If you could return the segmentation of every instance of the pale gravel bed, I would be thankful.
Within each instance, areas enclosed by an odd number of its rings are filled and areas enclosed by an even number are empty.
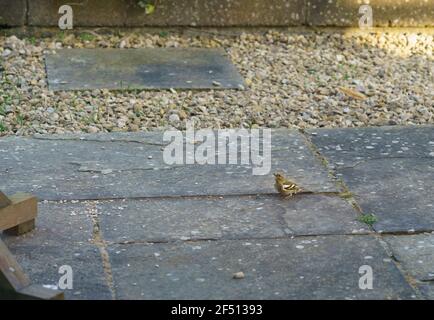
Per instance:
[[[14,36],[0,37],[1,80],[0,89],[0,136],[9,134],[26,135],[39,133],[135,131],[167,128],[171,126],[182,129],[188,120],[194,118],[197,127],[208,128],[269,127],[304,128],[434,124],[433,30],[427,28],[427,32],[404,32],[400,33],[370,32],[346,35],[324,31],[300,32],[273,30],[266,32],[245,31],[234,35],[198,31],[194,33],[174,32],[156,34],[124,31],[116,34],[100,34],[93,31],[86,35],[62,34],[46,38],[18,38]],[[44,52],[69,47],[101,48],[190,47],[223,47],[246,81],[246,90],[174,91],[113,91],[101,90],[74,92],[52,92],[48,90],[44,62]],[[364,94],[368,99],[358,100],[341,92],[338,87],[346,87]]]

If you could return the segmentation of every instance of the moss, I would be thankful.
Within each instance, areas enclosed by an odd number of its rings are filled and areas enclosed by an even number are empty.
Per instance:
[[[7,129],[6,125],[2,122],[0,122],[0,132],[4,132],[8,130]]]
[[[370,226],[372,226],[378,221],[377,217],[373,214],[363,214],[358,218],[358,222],[359,221],[366,224]]]
[[[95,39],[95,36],[89,33],[81,33],[79,36],[79,38],[83,41],[91,41]]]
[[[338,195],[342,198],[345,199],[349,199],[353,197],[353,194],[351,192],[347,191],[343,192],[342,192]]]

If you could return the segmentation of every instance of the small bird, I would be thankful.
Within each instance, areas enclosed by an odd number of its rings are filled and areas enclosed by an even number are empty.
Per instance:
[[[297,185],[297,184],[285,178],[282,174],[278,173],[274,173],[275,179],[275,187],[276,189],[282,196],[287,197],[291,197],[296,194],[305,190]]]

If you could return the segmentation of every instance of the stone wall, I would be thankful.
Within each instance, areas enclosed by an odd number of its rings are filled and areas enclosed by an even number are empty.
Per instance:
[[[145,10],[139,6],[139,0],[76,0],[72,1],[56,0],[0,0],[0,25],[7,26],[57,26],[59,17],[58,10],[61,5],[70,3],[74,11],[74,26],[80,27],[103,26],[131,27],[150,26],[211,26],[215,27],[238,26],[330,26],[351,27],[358,26],[360,15],[358,11],[361,4],[369,1],[373,10],[374,26],[419,27],[434,26],[434,1],[430,0],[297,0],[143,0],[157,5],[153,14],[146,14]]]

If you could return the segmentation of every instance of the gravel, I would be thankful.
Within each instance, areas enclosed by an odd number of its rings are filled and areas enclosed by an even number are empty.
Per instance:
[[[96,30],[73,34],[61,33],[42,38],[0,37],[1,76],[0,91],[0,135],[46,133],[133,131],[159,129],[171,127],[185,128],[186,120],[194,118],[196,127],[209,128],[247,128],[270,127],[302,128],[432,124],[434,120],[434,87],[433,30],[420,31],[348,33],[316,32],[277,30],[222,33],[199,29],[193,32],[177,31],[154,33],[118,31],[114,34],[107,33],[101,34]],[[97,47],[137,48],[146,47],[223,47],[246,81],[245,91],[230,90],[190,91],[113,91],[101,90],[74,92],[52,92],[48,91],[43,56],[44,52],[64,48],[92,48]]]

